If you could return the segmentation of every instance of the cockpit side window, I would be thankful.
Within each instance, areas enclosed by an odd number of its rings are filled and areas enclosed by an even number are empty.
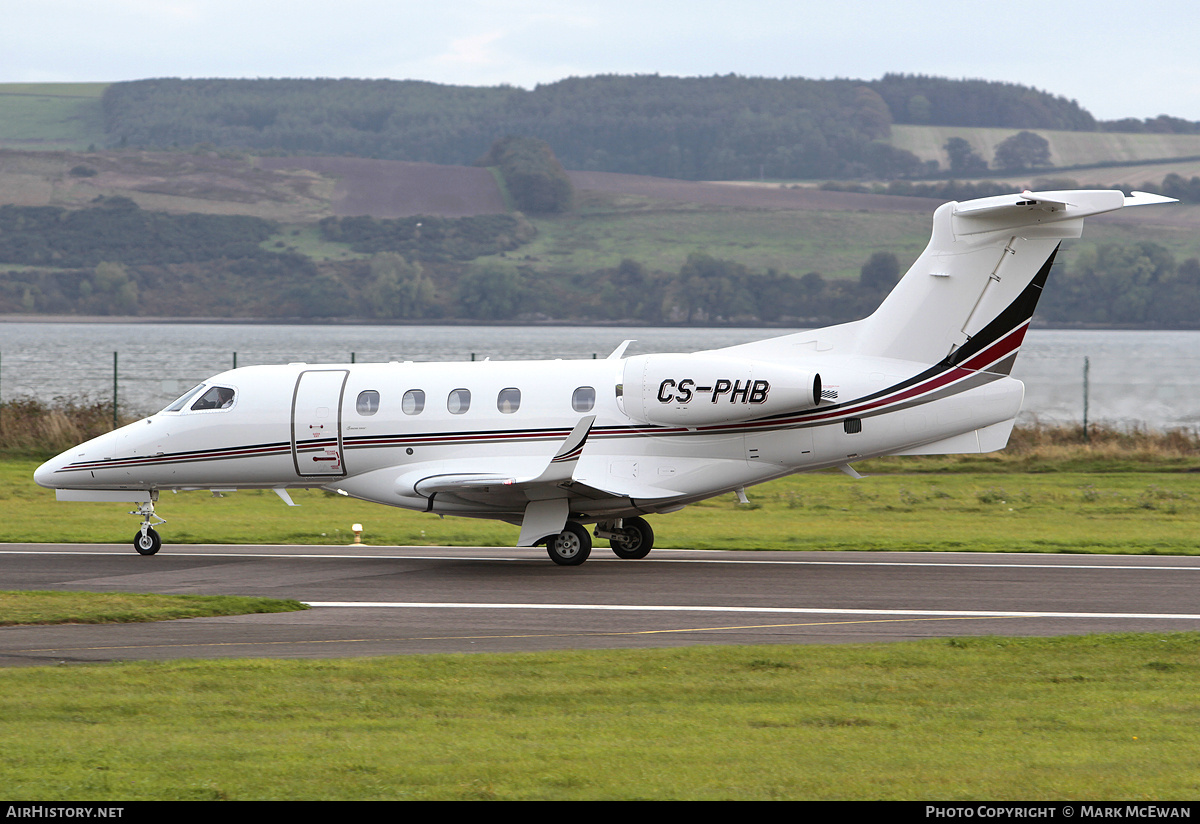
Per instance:
[[[234,389],[220,386],[212,386],[202,396],[191,405],[190,409],[194,411],[221,409],[226,409],[233,406],[235,395]]]
[[[199,384],[188,391],[173,402],[162,411],[167,412],[180,412],[190,400],[206,387],[204,384]]]

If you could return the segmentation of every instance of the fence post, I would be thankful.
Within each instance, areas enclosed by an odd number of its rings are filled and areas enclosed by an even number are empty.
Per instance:
[[[1086,444],[1090,441],[1088,427],[1089,383],[1089,374],[1090,364],[1089,359],[1086,355],[1084,359],[1083,378],[1083,439]]]

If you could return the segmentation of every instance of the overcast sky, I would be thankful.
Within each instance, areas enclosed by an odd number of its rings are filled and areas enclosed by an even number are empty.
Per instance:
[[[876,79],[889,71],[1018,82],[1075,100],[1100,119],[1170,115],[1200,121],[1200,4],[1193,0],[992,0],[847,0],[813,3],[796,0],[431,0],[0,0],[0,82],[112,81],[159,77],[335,77],[417,79],[449,84],[534,86],[568,77],[612,73],[693,76],[734,73],[747,76]]]

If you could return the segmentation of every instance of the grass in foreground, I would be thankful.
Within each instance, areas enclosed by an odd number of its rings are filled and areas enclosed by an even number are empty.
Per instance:
[[[218,799],[1087,799],[1192,799],[1200,795],[1197,679],[1200,675],[1200,633],[1036,639],[974,638],[877,645],[727,647],[313,661],[228,660],[0,670],[0,783],[12,797],[54,800]]]
[[[21,591],[17,592],[0,592],[0,626],[73,623],[118,623],[145,622],[189,618],[303,610],[307,608],[298,601],[235,596],[167,595],[131,593],[101,593],[42,591]]]

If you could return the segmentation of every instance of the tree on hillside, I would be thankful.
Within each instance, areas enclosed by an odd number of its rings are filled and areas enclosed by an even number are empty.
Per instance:
[[[1153,323],[1163,318],[1161,296],[1166,293],[1162,290],[1175,280],[1176,262],[1168,249],[1151,242],[1142,242],[1128,245],[1106,244],[1080,252],[1071,261],[1065,272],[1054,272],[1056,282],[1043,298],[1045,317],[1051,320],[1069,320],[1100,324],[1130,324]]]
[[[458,285],[458,306],[462,315],[469,318],[484,320],[498,320],[509,319],[519,314],[523,307],[524,289],[521,276],[517,271],[494,264],[489,264],[469,269],[461,278]]]
[[[384,318],[422,318],[434,299],[434,286],[431,280],[424,275],[419,264],[410,263],[403,255],[391,252],[382,252],[374,256],[369,263],[371,283],[364,291],[372,315]]]
[[[138,287],[136,281],[131,277],[127,267],[119,263],[101,262],[95,267],[91,284],[92,305],[102,314],[119,314],[130,315],[138,313]]]
[[[995,167],[1005,170],[1024,170],[1051,165],[1049,142],[1033,132],[1023,131],[1007,138],[997,145],[993,160]]]
[[[509,136],[496,141],[485,156],[479,160],[477,165],[499,168],[510,195],[520,210],[531,213],[554,213],[569,210],[573,197],[573,189],[569,178],[548,144],[544,141],[529,137]]]
[[[961,175],[987,173],[987,162],[978,154],[974,150],[968,141],[960,137],[950,137],[943,146],[949,159],[951,174]]]
[[[898,282],[900,275],[900,267],[898,259],[894,253],[886,252],[875,252],[862,267],[860,271],[860,284],[864,289],[877,293],[884,293],[891,289]]]

